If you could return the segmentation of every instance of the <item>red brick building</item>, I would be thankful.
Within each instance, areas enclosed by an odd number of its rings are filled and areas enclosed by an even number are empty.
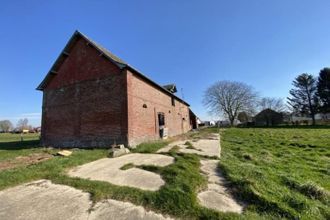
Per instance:
[[[133,146],[142,142],[160,138],[160,131],[164,126],[169,136],[185,133],[195,126],[195,119],[186,102],[175,95],[176,89],[174,85],[169,85],[165,87],[159,85],[128,64],[94,42],[76,30],[45,78],[37,89],[43,91],[42,118],[42,132],[41,137],[43,146],[66,147],[101,147],[108,146],[114,143]]]

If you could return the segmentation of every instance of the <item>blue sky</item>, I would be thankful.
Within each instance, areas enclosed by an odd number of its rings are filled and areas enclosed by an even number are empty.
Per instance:
[[[266,0],[203,0],[180,0],[90,1],[23,1],[2,0],[0,7],[0,80],[2,91],[0,95],[0,119],[10,119],[15,125],[19,118],[27,117],[32,125],[40,125],[42,93],[34,89],[41,81],[73,32],[77,29],[104,46],[160,84],[176,82],[181,97],[181,88],[183,89],[184,97],[191,105],[193,110],[203,119],[212,119],[202,105],[203,92],[214,82],[220,80],[231,80],[244,82],[253,86],[262,96],[287,97],[293,78],[304,71],[317,75],[321,67],[330,66],[330,1],[326,0],[278,0],[274,1]]]

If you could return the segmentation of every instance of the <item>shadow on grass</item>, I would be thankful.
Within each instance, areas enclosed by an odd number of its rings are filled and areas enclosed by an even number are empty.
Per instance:
[[[25,149],[38,148],[42,147],[40,145],[40,141],[38,140],[27,140],[25,141],[6,142],[0,142],[0,150],[18,150]]]

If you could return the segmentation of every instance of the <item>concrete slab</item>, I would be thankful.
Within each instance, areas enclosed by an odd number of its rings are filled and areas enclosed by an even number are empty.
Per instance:
[[[0,191],[0,219],[17,220],[30,220],[45,219],[49,220],[68,219],[88,219],[88,210],[91,206],[90,195],[81,191],[68,186],[53,184],[48,180],[40,180],[31,183],[25,184],[2,191]]]
[[[179,148],[179,152],[186,153],[196,154],[204,156],[215,157],[220,157],[220,138],[219,134],[211,134],[213,135],[209,138],[202,139],[196,140],[192,140],[176,141],[171,143],[165,147],[157,151],[157,153],[161,153],[168,152],[173,148],[171,147],[178,146]],[[184,144],[188,141],[192,144],[193,148],[194,149],[189,149],[189,146]]]
[[[54,220],[64,219],[85,220],[103,220],[114,219],[119,220],[138,219],[160,220],[171,219],[151,211],[147,211],[141,206],[137,206],[128,202],[123,202],[109,199],[96,203],[93,207],[89,194],[68,186],[55,184],[48,180],[40,180],[25,184],[2,191],[0,191],[0,219],[9,220],[37,220],[41,219]]]
[[[93,210],[90,215],[89,220],[107,220],[111,219],[118,220],[162,220],[164,219],[169,220],[172,218],[166,217],[165,217],[152,211],[147,211],[141,206],[137,206],[131,203],[119,201],[109,199],[104,201],[103,201],[96,204],[93,208]]]
[[[239,204],[232,196],[226,186],[227,182],[221,173],[218,169],[218,165],[219,161],[217,160],[201,160],[201,169],[202,173],[208,177],[208,189],[197,194],[201,205],[207,208],[214,209],[218,211],[225,212],[229,212],[242,213],[243,209],[243,205]]]
[[[215,192],[211,190],[207,190],[198,194],[198,198],[201,202],[202,206],[206,207],[207,208],[216,210],[222,212],[231,212],[240,213],[242,212],[242,208],[229,197],[222,194],[216,193]]]
[[[127,164],[131,163],[137,166],[140,165],[151,165],[163,167],[171,164],[174,162],[174,158],[169,156],[156,154],[145,154],[136,153],[132,154],[128,154],[117,158],[105,158],[89,163],[83,165],[75,168],[69,171],[68,174],[73,177],[88,178],[86,179],[105,181],[114,184],[122,186],[128,186],[146,190],[154,191],[159,190],[160,187],[165,184],[160,175],[155,173],[140,169],[135,167],[125,170],[121,170],[120,168]]]

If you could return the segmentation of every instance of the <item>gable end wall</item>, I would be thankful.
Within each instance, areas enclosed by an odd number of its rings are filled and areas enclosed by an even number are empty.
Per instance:
[[[57,74],[49,83],[43,91],[42,124],[42,143],[44,146],[65,147],[105,147],[109,146],[115,142],[119,144],[128,144],[127,135],[128,131],[127,116],[127,95],[126,74],[122,72],[118,67],[100,55],[96,49],[87,44],[85,40],[80,38],[70,52],[70,54],[61,66]]]

